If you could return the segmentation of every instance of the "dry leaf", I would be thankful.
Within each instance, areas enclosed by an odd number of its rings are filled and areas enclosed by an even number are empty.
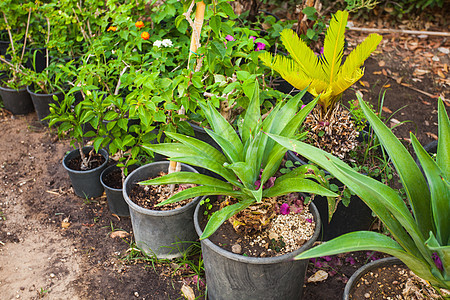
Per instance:
[[[416,69],[413,74],[414,75],[418,76],[423,75],[424,75],[430,72],[431,71],[427,70]]]
[[[71,224],[69,221],[69,217],[67,217],[63,219],[61,223],[61,227],[65,229],[69,227]]]
[[[387,84],[382,87],[387,88],[388,88],[392,85],[389,84]]]
[[[322,270],[318,270],[315,274],[308,278],[307,282],[309,283],[312,282],[320,282],[326,280],[328,277],[328,273]]]
[[[369,82],[365,81],[361,81],[363,80],[359,81],[360,84],[365,87],[370,87],[370,86]]]
[[[124,238],[130,235],[129,234],[129,233],[125,232],[127,231],[120,230],[116,230],[118,231],[113,231],[110,235],[111,238],[117,238],[115,237]]]
[[[444,79],[446,78],[445,74],[439,69],[437,71],[438,76]]]
[[[382,74],[385,76],[387,76],[387,71],[384,69],[382,69]]]
[[[181,293],[182,292],[184,297],[189,300],[195,300],[195,295],[192,288],[186,285],[183,285],[181,289]]]
[[[392,113],[392,111],[388,108],[384,106],[382,108],[383,111],[388,113]]]
[[[379,67],[384,67],[386,65],[385,61],[381,60],[383,61],[379,61],[378,63]]]
[[[421,101],[422,103],[426,105],[430,105],[432,104],[426,101],[422,100]]]
[[[380,71],[374,71],[373,74],[376,75],[380,75],[383,73]]]
[[[438,136],[435,134],[430,132],[426,132],[426,135],[429,137],[433,138],[434,140],[438,140]]]
[[[443,68],[444,72],[448,73],[449,69],[448,70],[448,65],[446,64],[444,64]]]
[[[400,121],[396,119],[392,118],[390,121],[390,127],[392,128],[397,125],[400,124]]]

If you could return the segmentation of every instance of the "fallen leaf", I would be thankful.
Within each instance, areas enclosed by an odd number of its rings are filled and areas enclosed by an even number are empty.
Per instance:
[[[129,234],[129,233],[125,231],[121,230],[116,230],[118,231],[113,231],[110,235],[111,238],[117,238],[115,237],[124,238],[130,235]]]
[[[429,137],[433,138],[434,140],[438,140],[438,136],[435,134],[430,132],[426,132],[426,135]]]
[[[432,104],[426,101],[422,100],[421,101],[422,103],[426,105],[430,105]]]
[[[396,119],[392,118],[390,121],[390,127],[392,128],[397,125],[400,124],[400,121]]]
[[[376,75],[380,75],[383,73],[380,71],[374,71],[373,74]]]
[[[439,51],[445,54],[449,54],[450,52],[449,48],[439,47],[438,50]]]
[[[328,273],[322,270],[318,270],[315,274],[308,278],[307,282],[309,283],[312,282],[320,282],[326,280],[328,277]]]
[[[392,85],[389,84],[386,84],[382,87],[387,88],[388,88]]]
[[[360,80],[359,82],[362,86],[366,87],[370,87],[370,86],[369,82]]]
[[[116,217],[120,222],[120,217],[116,214],[112,213],[111,215],[114,217]]]
[[[386,64],[386,62],[382,60],[383,61],[379,61],[378,63],[379,67],[384,67]]]
[[[444,64],[443,68],[444,72],[448,73],[449,69],[448,71],[448,65],[446,64]]]
[[[388,113],[392,113],[392,111],[388,108],[384,106],[382,108],[383,111]]]
[[[438,76],[444,79],[446,78],[445,74],[439,69],[437,71]]]
[[[420,76],[420,75],[424,75],[430,72],[429,70],[415,69],[415,72],[414,70],[413,75],[417,75]]]
[[[61,227],[65,229],[69,227],[70,227],[71,223],[69,221],[69,217],[67,217],[63,219],[61,223]]]
[[[181,291],[183,294],[183,296],[189,300],[195,300],[195,295],[192,288],[186,285],[183,285],[181,289]]]

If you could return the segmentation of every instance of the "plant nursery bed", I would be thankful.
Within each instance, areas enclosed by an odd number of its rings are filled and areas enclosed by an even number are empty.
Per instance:
[[[151,260],[135,248],[130,218],[114,216],[109,211],[105,195],[92,199],[84,199],[74,195],[68,176],[61,163],[64,154],[73,149],[67,141],[59,141],[55,133],[38,122],[35,112],[17,118],[5,111],[0,111],[0,294],[3,299],[183,299],[183,294],[195,298],[204,295],[206,282],[202,273],[196,270],[196,266],[201,265],[198,251],[188,259],[178,259],[172,262]],[[391,35],[385,37],[386,43],[382,44],[379,52],[366,61],[364,78],[353,87],[361,92],[377,108],[380,91],[387,90],[381,115],[387,117],[401,108],[388,122],[392,126],[406,122],[395,128],[393,132],[409,146],[409,131],[414,132],[423,146],[436,138],[437,132],[437,95],[441,94],[449,100],[448,90],[437,82],[434,65],[428,65],[429,73],[413,72],[419,68],[427,68],[427,63],[413,62],[418,55],[401,50],[416,40]],[[311,260],[305,281],[304,299],[342,299],[345,283],[358,267],[373,259],[373,253],[359,252]],[[440,60],[440,65],[449,64],[449,57],[440,55],[439,47],[450,48],[447,40],[431,37],[419,42],[423,51],[435,54]],[[354,33],[349,36],[350,44],[358,39],[359,34]],[[355,98],[351,90],[344,97]]]

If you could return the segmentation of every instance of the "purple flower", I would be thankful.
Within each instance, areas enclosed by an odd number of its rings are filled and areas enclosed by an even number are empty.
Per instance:
[[[273,186],[276,179],[276,177],[270,177],[264,186],[264,188],[269,188]]]
[[[354,265],[356,262],[354,258],[350,256],[349,256],[344,260],[349,263],[351,264],[349,265]]]
[[[224,38],[229,41],[234,41],[235,39],[233,36],[229,35],[228,35]]]
[[[286,215],[290,213],[290,208],[288,204],[287,203],[283,203],[280,208],[280,212],[282,215]]]
[[[312,219],[308,219],[310,218],[306,219],[307,222],[312,223]]]
[[[255,51],[257,51],[264,50],[265,48],[265,44],[260,42],[256,42],[256,47]]]
[[[261,181],[260,180],[256,180],[258,181],[255,181],[254,185],[255,183],[255,189],[258,190],[259,189],[261,185]]]
[[[325,256],[321,257],[321,258],[328,262],[329,262],[333,259],[332,258],[331,256]]]
[[[256,37],[252,36],[248,37],[254,41],[256,40]]]
[[[432,258],[437,268],[441,271],[444,271],[442,262],[440,258],[436,252],[435,251],[432,255]]]

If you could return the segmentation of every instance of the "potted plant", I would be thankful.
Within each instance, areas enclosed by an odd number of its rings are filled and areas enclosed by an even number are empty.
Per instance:
[[[449,160],[450,122],[442,100],[438,104],[438,130],[439,136],[436,159],[432,159],[411,132],[410,136],[414,150],[424,170],[424,176],[407,150],[391,131],[378,118],[358,96],[363,110],[395,167],[399,175],[407,196],[407,205],[396,191],[373,179],[358,173],[337,158],[308,144],[273,135],[269,135],[283,146],[301,153],[310,160],[326,169],[346,185],[364,201],[380,219],[389,231],[393,238],[375,232],[365,231],[349,233],[332,240],[299,255],[296,259],[301,259],[361,250],[370,250],[384,252],[397,257],[409,267],[416,275],[430,282],[433,286],[448,289],[450,288],[449,237],[450,233],[449,198],[450,200],[449,177],[450,173]]]
[[[98,197],[103,193],[103,187],[100,182],[100,174],[106,166],[108,162],[108,153],[103,149],[96,148],[92,146],[88,147],[84,146],[84,138],[96,135],[93,131],[83,132],[84,125],[92,119],[94,112],[86,108],[83,101],[74,106],[75,99],[74,92],[79,90],[79,88],[73,88],[66,94],[64,99],[60,102],[55,99],[55,103],[50,103],[50,113],[44,120],[49,120],[49,126],[57,126],[59,136],[68,136],[71,140],[71,144],[75,149],[68,153],[64,158],[62,163],[69,175],[74,191],[77,196],[85,198]],[[102,97],[101,94],[94,91],[88,93],[93,97]]]
[[[305,120],[304,129],[308,131],[307,142],[342,158],[351,160],[349,153],[354,151],[359,143],[358,139],[359,135],[350,112],[344,109],[340,104],[343,92],[360,79],[365,72],[361,67],[364,62],[375,49],[381,40],[381,36],[377,34],[371,34],[347,56],[343,63],[345,43],[345,29],[349,13],[345,11],[338,11],[331,19],[326,33],[322,52],[318,55],[311,50],[303,40],[291,29],[286,29],[281,32],[281,41],[289,53],[291,58],[278,54],[274,59],[270,53],[266,52],[260,55],[260,59],[268,66],[279,73],[283,78],[297,89],[307,89],[315,97],[319,97],[318,105]],[[339,201],[331,206],[327,205],[325,199],[316,199],[322,218],[329,220],[323,225],[334,231],[324,230],[324,239],[329,239],[346,232],[368,228],[373,220],[370,209],[355,196],[351,202],[342,183],[334,181],[333,186],[339,187],[346,201]],[[299,164],[304,163],[295,152],[289,152],[288,156],[290,160]],[[353,222],[348,222],[349,216],[357,213],[361,216],[361,223]],[[339,206],[341,207],[335,219],[331,219]]]
[[[298,201],[297,192],[310,192],[332,197],[337,195],[317,183],[304,178],[310,177],[317,178],[314,167],[299,168],[295,172],[275,178],[275,174],[278,170],[286,150],[278,146],[264,137],[263,131],[278,133],[293,137],[309,111],[313,108],[317,100],[313,101],[304,110],[298,111],[298,103],[306,90],[286,102],[281,102],[263,119],[261,115],[258,84],[255,83],[253,95],[243,119],[239,120],[239,135],[212,104],[199,103],[212,129],[205,129],[221,148],[221,152],[206,143],[185,135],[166,132],[167,135],[181,143],[149,145],[143,146],[153,151],[168,156],[171,160],[189,164],[207,169],[223,177],[225,181],[201,174],[175,172],[159,178],[141,182],[140,185],[152,185],[188,183],[198,185],[180,192],[158,205],[164,205],[197,196],[224,196],[218,204],[221,207],[210,216],[205,228],[200,227],[200,206],[196,210],[196,215],[199,219],[194,218],[197,232],[200,236],[208,286],[208,296],[212,299],[256,299],[262,297],[269,298],[298,299],[301,295],[307,262],[292,262],[291,257],[311,246],[319,232],[320,220],[316,212],[313,217],[318,227],[310,232],[313,237],[302,246],[294,247],[293,252],[275,257],[248,257],[223,249],[209,240],[217,230],[230,222],[236,232],[241,233],[240,237],[244,239],[245,233],[254,230],[259,234],[270,225],[276,214],[276,206],[285,207],[290,205],[278,203],[277,199],[283,201],[281,196],[290,194]],[[314,211],[314,205],[310,204],[311,210]],[[283,240],[282,236],[277,238],[278,241]]]

